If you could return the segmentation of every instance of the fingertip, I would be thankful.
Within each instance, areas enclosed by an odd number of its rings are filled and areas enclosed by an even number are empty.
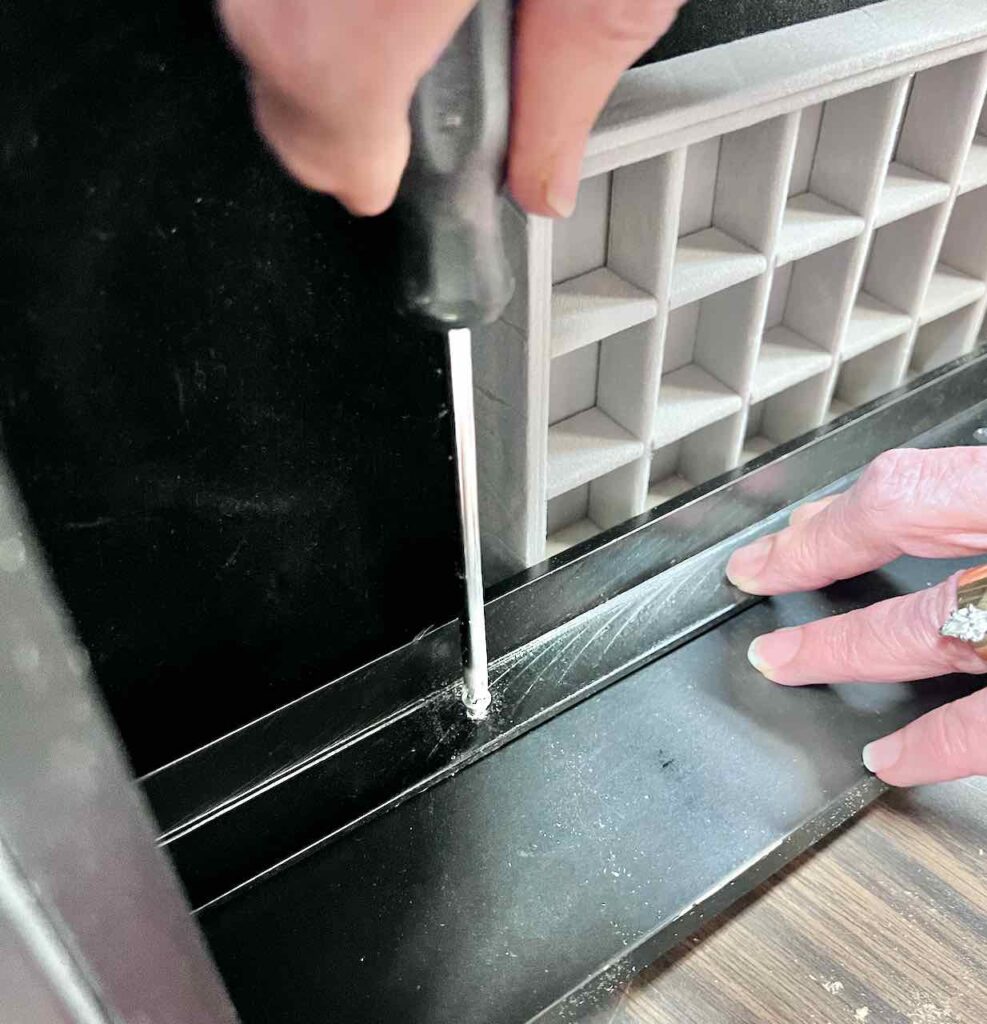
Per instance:
[[[380,189],[376,191],[352,193],[341,190],[327,190],[354,216],[365,218],[381,215],[392,206],[397,194],[397,184],[392,188]]]
[[[293,179],[304,188],[322,195],[334,198],[353,216],[362,217],[369,217],[385,211],[393,200],[386,195],[375,193],[364,188],[350,189],[347,184],[329,169],[318,164],[310,164],[303,160],[293,159],[290,154],[276,153],[278,160]]]
[[[725,572],[729,581],[740,590],[753,595],[766,596],[769,592],[760,578],[770,558],[775,542],[775,534],[758,540],[733,552],[727,564]]]
[[[797,685],[801,682],[793,672],[791,667],[798,657],[802,644],[803,632],[801,628],[796,627],[774,631],[755,638],[748,649],[747,656],[752,666],[761,674],[773,682],[788,686]]]
[[[317,115],[298,106],[261,81],[255,81],[253,89],[254,113],[258,130],[272,152],[287,172],[305,188],[335,197],[352,215],[364,217],[376,216],[387,210],[395,200],[410,148],[410,130],[405,116],[395,116],[357,135],[323,123]]]
[[[372,217],[383,213],[392,205],[396,195],[399,179],[396,175],[393,181],[374,182],[369,180],[361,182],[352,182],[334,170],[334,161],[330,156],[324,161],[312,158],[311,154],[282,149],[272,143],[271,148],[277,159],[291,177],[306,189],[333,197],[351,214],[358,217]]]
[[[520,207],[529,214],[551,218],[557,218],[557,214],[549,205],[546,198],[544,185],[527,176],[518,174],[511,171],[508,176],[508,187],[511,194]]]
[[[511,194],[517,202],[528,214],[540,216],[556,220],[565,220],[571,216],[575,208],[575,202],[568,203],[560,200],[558,196],[549,196],[547,190],[543,187],[532,187],[525,185],[516,187],[509,185]]]
[[[982,689],[932,710],[891,735],[869,744],[863,753],[864,764],[889,785],[900,786],[926,785],[974,776],[987,775],[987,745],[984,741],[984,731],[987,726],[987,689]]]
[[[867,770],[880,778],[888,784],[895,785],[894,776],[894,770],[900,759],[904,748],[904,736],[900,731],[867,744],[862,751],[862,761]],[[886,773],[891,773],[889,778]]]
[[[574,212],[578,198],[584,138],[579,138],[565,146],[563,152],[543,154],[537,143],[520,144],[512,149],[508,177],[510,191],[519,204],[529,213],[556,219],[567,219]]]
[[[771,679],[771,667],[764,658],[762,653],[759,648],[761,638],[759,637],[753,640],[749,646],[747,652],[747,657],[750,664],[764,677]]]
[[[410,151],[410,131],[405,120],[386,137],[368,145],[366,153],[362,153],[351,145],[347,146],[347,156],[338,158],[342,173],[339,187],[334,193],[350,212],[361,217],[379,216],[392,206],[397,196]]]
[[[751,596],[757,596],[762,597],[771,596],[770,591],[760,585],[756,579],[751,579],[740,576],[731,570],[729,564],[726,571],[726,576],[731,585],[742,592]]]
[[[570,190],[564,186],[560,187],[550,181],[545,190],[545,206],[550,211],[550,215],[560,219],[566,219],[570,217],[575,209],[577,199],[576,192]]]

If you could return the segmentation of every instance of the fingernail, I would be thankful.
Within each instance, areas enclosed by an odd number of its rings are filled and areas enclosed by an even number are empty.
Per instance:
[[[735,551],[729,560],[726,569],[727,578],[734,586],[751,593],[756,593],[756,580],[767,563],[774,543],[774,536],[768,536]]]
[[[802,632],[800,628],[794,627],[776,631],[757,638],[752,642],[748,650],[748,659],[755,669],[772,681],[777,681],[774,676],[796,658],[802,644]]]
[[[557,217],[568,218],[574,211],[578,196],[582,151],[581,147],[564,149],[555,156],[555,161],[545,185],[545,202]]]
[[[563,184],[550,181],[546,187],[546,204],[557,217],[564,219],[571,216],[575,208],[577,190],[571,192],[567,190]]]
[[[900,733],[895,733],[870,743],[863,748],[862,759],[866,768],[874,774],[878,774],[891,768],[896,764],[902,753],[904,742]]]

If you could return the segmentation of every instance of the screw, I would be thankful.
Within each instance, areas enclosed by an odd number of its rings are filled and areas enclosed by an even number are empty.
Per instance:
[[[473,721],[481,721],[487,718],[491,704],[491,696],[489,692],[484,693],[471,699],[469,694],[464,690],[462,694],[462,699],[466,709],[467,717]]]
[[[973,434],[973,439],[979,443],[987,444],[987,426],[983,426],[976,429]]]

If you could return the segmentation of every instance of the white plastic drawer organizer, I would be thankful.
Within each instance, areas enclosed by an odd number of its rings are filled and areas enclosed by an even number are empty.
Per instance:
[[[533,564],[723,472],[976,347],[987,301],[987,5],[981,1],[890,0],[872,7],[629,72],[593,135],[575,214],[565,223],[517,215],[508,230],[519,290],[506,315],[474,346],[485,552],[491,571]]]

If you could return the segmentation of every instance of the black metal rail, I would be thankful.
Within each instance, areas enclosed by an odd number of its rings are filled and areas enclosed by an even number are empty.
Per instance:
[[[196,905],[203,906],[342,835],[386,809],[427,788],[745,608],[751,601],[724,582],[722,570],[730,551],[745,538],[774,527],[786,507],[813,492],[835,485],[878,453],[943,424],[915,443],[930,445],[959,443],[970,433],[971,413],[943,422],[987,397],[987,356],[962,361],[829,428],[803,437],[740,472],[735,472],[499,588],[488,602],[495,709],[486,723],[470,723],[462,714],[454,687],[459,669],[458,636],[451,623],[141,780],[162,825],[164,841]]]

